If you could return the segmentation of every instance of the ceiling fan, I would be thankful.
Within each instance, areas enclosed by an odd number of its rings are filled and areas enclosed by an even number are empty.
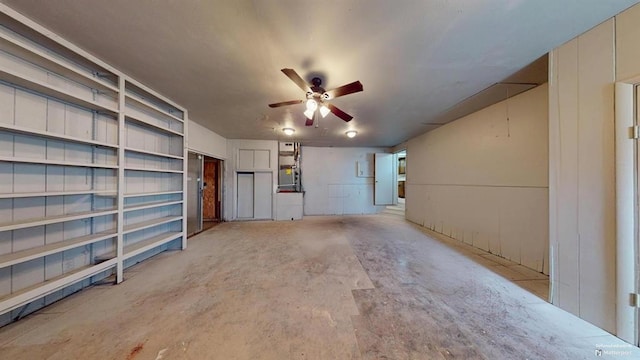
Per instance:
[[[312,126],[317,108],[323,118],[330,112],[346,122],[350,121],[353,117],[330,103],[328,101],[338,97],[358,92],[363,91],[363,85],[358,81],[353,82],[328,91],[321,86],[322,81],[319,77],[314,77],[309,84],[299,76],[295,70],[286,68],[280,70],[289,78],[301,89],[306,92],[306,110],[304,113],[307,118],[305,125]],[[302,100],[292,100],[268,105],[273,108],[284,106],[299,104],[305,102]]]

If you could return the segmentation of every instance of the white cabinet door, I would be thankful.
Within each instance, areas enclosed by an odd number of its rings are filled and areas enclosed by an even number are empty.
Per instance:
[[[270,172],[254,172],[255,179],[254,188],[254,218],[259,219],[272,219],[272,184],[273,174]]]
[[[240,219],[249,219],[254,218],[254,173],[237,173],[237,217]]]

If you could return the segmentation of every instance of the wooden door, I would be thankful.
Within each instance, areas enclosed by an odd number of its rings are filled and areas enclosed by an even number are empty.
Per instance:
[[[208,160],[204,162],[204,174],[203,174],[205,186],[203,192],[203,217],[205,221],[211,221],[219,219],[216,211],[217,207],[217,191],[218,193],[217,184],[217,160]]]

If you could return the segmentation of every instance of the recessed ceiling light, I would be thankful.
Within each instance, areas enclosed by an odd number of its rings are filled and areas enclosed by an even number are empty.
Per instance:
[[[286,135],[291,136],[293,133],[294,135],[295,129],[291,128],[283,128],[282,130],[285,134]]]
[[[350,130],[345,133],[349,138],[352,138],[356,136],[357,135],[357,131],[353,130]]]

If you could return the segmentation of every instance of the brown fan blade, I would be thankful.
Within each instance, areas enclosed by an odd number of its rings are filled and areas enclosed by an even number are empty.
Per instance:
[[[348,122],[353,119],[353,117],[331,104],[326,104],[332,113],[346,122]]]
[[[312,126],[314,121],[315,120],[311,119],[307,118],[305,124],[305,126]]]
[[[292,69],[285,68],[280,70],[288,77],[301,89],[306,93],[306,92],[310,92],[311,90],[308,83],[298,75],[296,71]]]
[[[283,106],[299,104],[303,102],[302,100],[290,100],[292,101],[288,101],[277,103],[267,105],[270,106],[268,107],[274,108]]]
[[[357,92],[363,91],[363,86],[358,80],[349,84],[345,85],[339,87],[325,92],[329,97],[331,99]]]

